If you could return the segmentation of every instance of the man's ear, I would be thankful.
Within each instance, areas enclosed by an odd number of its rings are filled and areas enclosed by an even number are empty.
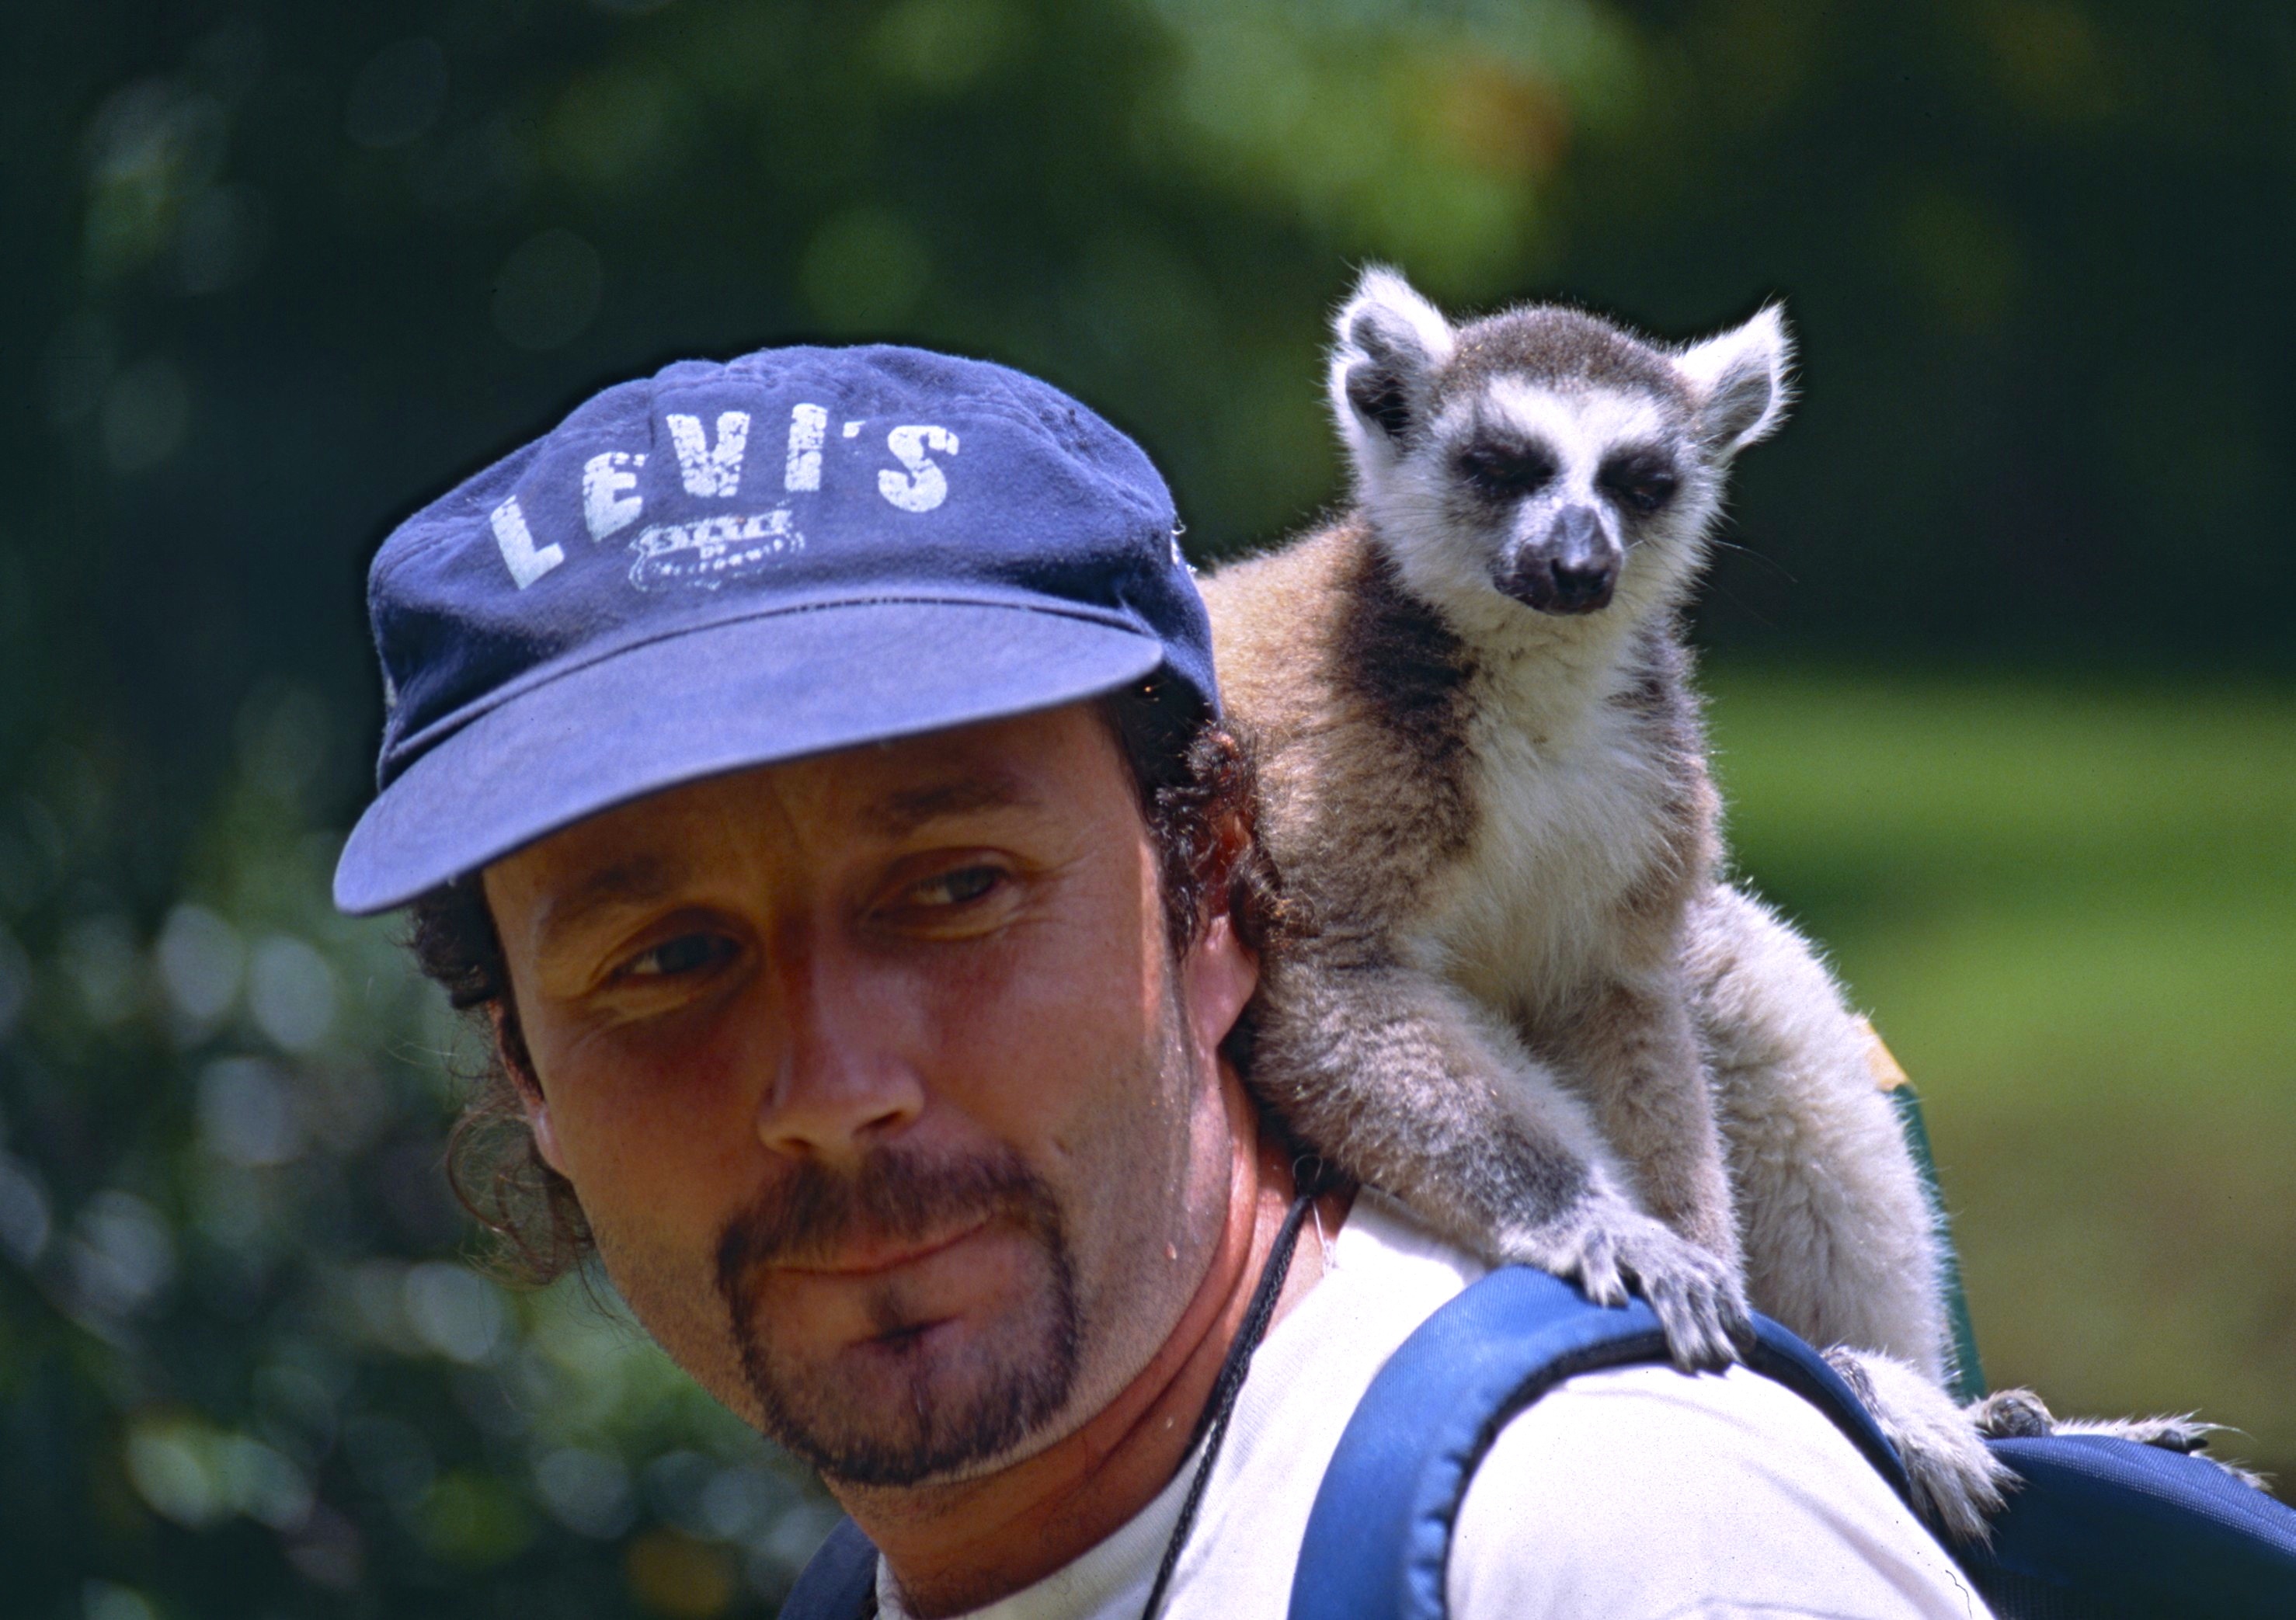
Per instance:
[[[1779,305],[1772,303],[1739,327],[1686,348],[1676,361],[1700,398],[1700,433],[1716,461],[1727,462],[1742,449],[1768,436],[1783,422],[1792,399],[1790,375],[1793,347]]]
[[[1185,1002],[1200,1051],[1217,1051],[1226,1040],[1256,991],[1259,974],[1259,956],[1238,932],[1229,899],[1236,862],[1250,857],[1250,828],[1243,814],[1231,814],[1222,823],[1218,837],[1215,880],[1210,887],[1209,913],[1181,962]]]
[[[1185,1006],[1199,1051],[1218,1052],[1256,992],[1259,972],[1258,956],[1242,942],[1227,908],[1222,907],[1210,918],[1182,961]]]
[[[1359,477],[1385,469],[1418,420],[1429,376],[1449,358],[1456,344],[1453,330],[1439,312],[1394,271],[1376,266],[1367,268],[1335,320],[1329,384],[1332,407]]]
[[[548,1102],[537,1078],[514,1013],[503,1000],[489,1003],[488,1010],[497,1059],[515,1086],[538,1156],[553,1172],[562,1177],[567,1174]]]

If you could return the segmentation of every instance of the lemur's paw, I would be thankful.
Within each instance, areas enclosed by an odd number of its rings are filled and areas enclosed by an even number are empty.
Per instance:
[[[1886,1355],[1837,1346],[1824,1353],[1826,1361],[1851,1388],[1896,1448],[1907,1470],[1915,1511],[1953,1541],[1982,1543],[1989,1539],[1987,1518],[2000,1509],[2007,1491],[2015,1487],[2015,1475],[1988,1449],[1976,1408],[1957,1408],[1948,1393],[1911,1366]],[[2025,1409],[2005,1400],[1999,1409],[2003,1422],[2021,1420]]]
[[[1751,1335],[1751,1317],[1740,1276],[1724,1261],[1648,1216],[1621,1204],[1591,1210],[1564,1225],[1502,1231],[1496,1247],[1501,1262],[1529,1264],[1577,1282],[1591,1300],[1608,1306],[1624,1303],[1630,1284],[1657,1314],[1673,1362],[1685,1370],[1718,1370],[1739,1359],[1739,1346]]]
[[[1980,1434],[1990,1439],[2046,1437],[2054,1431],[2055,1420],[2035,1392],[2021,1388],[2011,1388],[1994,1392],[1965,1408]]]

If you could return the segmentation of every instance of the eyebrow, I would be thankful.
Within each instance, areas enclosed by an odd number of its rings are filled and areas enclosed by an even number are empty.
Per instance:
[[[1035,807],[1038,801],[1022,787],[1018,779],[1003,772],[975,773],[962,779],[890,792],[860,810],[856,820],[864,830],[890,839],[906,837],[937,820],[993,810]]]
[[[640,906],[660,899],[674,888],[681,874],[671,863],[652,855],[617,863],[593,871],[562,893],[550,897],[537,922],[536,937],[545,943],[562,937],[598,914],[611,910]]]
[[[1039,802],[1009,773],[991,771],[943,782],[892,791],[861,807],[854,819],[862,830],[888,840],[906,838],[934,821],[991,810],[1034,807]],[[545,947],[602,914],[654,904],[676,890],[687,875],[681,864],[651,854],[617,862],[591,872],[546,902],[536,924],[536,937]]]

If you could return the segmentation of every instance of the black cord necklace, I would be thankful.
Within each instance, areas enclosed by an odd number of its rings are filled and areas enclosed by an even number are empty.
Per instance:
[[[1201,1439],[1202,1452],[1142,1613],[1141,1620],[1156,1620],[1201,1501],[1253,1354],[1267,1332],[1291,1264],[1301,1225],[1316,1199],[1313,1192],[1301,1192],[1294,1200],[1280,1230],[1236,1336],[1228,1349],[1190,1449]]]

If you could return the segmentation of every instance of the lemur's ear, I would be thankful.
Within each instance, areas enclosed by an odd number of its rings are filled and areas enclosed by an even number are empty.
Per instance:
[[[1741,450],[1767,436],[1782,424],[1792,400],[1790,372],[1793,344],[1785,326],[1782,307],[1772,303],[1741,326],[1686,348],[1677,360],[1700,399],[1701,434],[1717,460],[1726,461]]]
[[[1398,274],[1382,266],[1367,267],[1354,292],[1335,319],[1331,386],[1333,410],[1360,465],[1368,455],[1387,455],[1412,428],[1426,376],[1451,356],[1454,333],[1446,319]]]

